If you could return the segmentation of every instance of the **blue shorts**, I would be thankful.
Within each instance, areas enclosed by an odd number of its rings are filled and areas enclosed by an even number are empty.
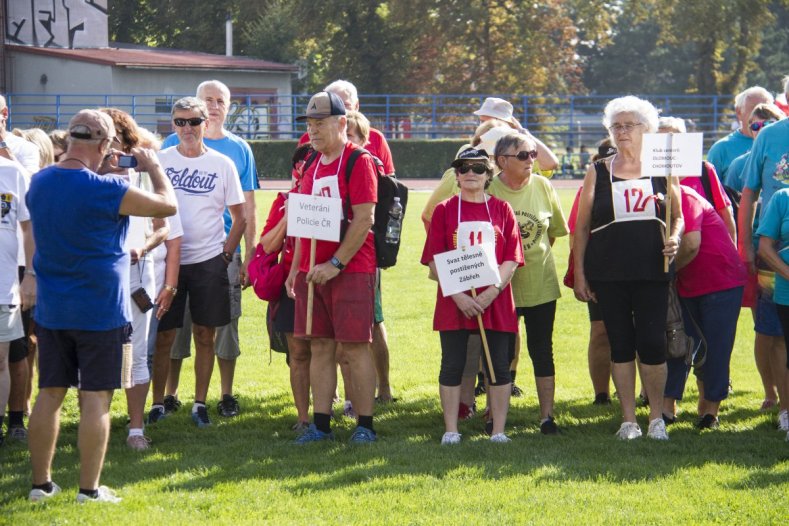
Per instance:
[[[783,332],[782,328],[775,304],[770,296],[759,294],[757,300],[755,314],[755,319],[754,328],[755,332],[768,336],[775,337],[783,337]]]

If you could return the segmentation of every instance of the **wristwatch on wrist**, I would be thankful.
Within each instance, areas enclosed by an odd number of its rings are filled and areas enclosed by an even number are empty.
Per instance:
[[[223,259],[229,264],[231,262],[232,262],[233,257],[232,253],[225,251],[223,251],[222,254]]]
[[[168,291],[172,293],[173,296],[176,296],[177,294],[178,289],[176,287],[165,284],[163,288]]]
[[[495,284],[495,288],[500,292],[498,293],[502,292],[502,291],[505,286],[506,285],[502,282]]]
[[[9,147],[6,141],[2,140],[4,141],[0,141],[0,149],[9,149]]]
[[[330,263],[336,268],[341,271],[345,268],[345,265],[341,263],[339,259],[335,256],[332,256],[331,260],[330,258]]]

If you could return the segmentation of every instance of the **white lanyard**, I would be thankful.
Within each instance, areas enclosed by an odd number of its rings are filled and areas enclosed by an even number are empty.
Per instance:
[[[652,180],[648,178],[630,179],[614,181],[613,167],[616,156],[612,159],[610,172],[612,199],[615,222],[621,222],[657,219],[657,208],[655,204],[656,197],[652,185]]]
[[[339,159],[337,173],[332,176],[328,176],[317,179],[317,173],[322,155],[315,160],[315,166],[313,176],[313,182],[312,195],[319,195],[325,197],[341,198],[338,183],[338,178],[342,164],[345,149],[344,146]]]
[[[458,194],[458,223],[456,244],[457,248],[463,249],[468,247],[485,243],[495,246],[495,231],[493,226],[488,204],[488,195],[484,196],[484,201],[489,219],[489,221],[461,221],[461,207],[462,199]]]

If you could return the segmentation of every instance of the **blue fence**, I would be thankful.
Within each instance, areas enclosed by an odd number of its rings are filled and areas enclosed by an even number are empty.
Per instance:
[[[361,95],[361,108],[374,126],[384,132],[388,139],[429,139],[469,137],[478,122],[472,113],[487,95],[466,94],[419,95],[413,94]],[[9,127],[39,127],[47,130],[65,127],[72,115],[82,108],[102,106],[117,107],[130,113],[140,125],[164,135],[171,131],[169,114],[172,103],[183,95],[173,94],[126,95],[106,94],[67,94],[55,95],[13,93],[6,95],[10,112]],[[494,94],[513,103],[516,117],[528,128],[546,142],[557,147],[592,145],[606,135],[601,124],[602,109],[613,96],[571,96]],[[230,130],[248,139],[290,139],[298,137],[305,131],[304,125],[295,121],[295,117],[304,112],[309,95],[282,96],[262,94],[233,97],[227,123]],[[689,130],[704,132],[706,146],[728,133],[735,124],[733,97],[708,95],[645,95],[665,115],[681,117],[689,121]]]

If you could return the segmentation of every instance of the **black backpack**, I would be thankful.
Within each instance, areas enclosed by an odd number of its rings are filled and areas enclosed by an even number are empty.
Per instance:
[[[408,189],[404,184],[397,180],[394,175],[390,176],[385,175],[382,161],[362,147],[352,150],[346,165],[345,175],[346,181],[346,187],[350,188],[350,179],[356,160],[363,155],[370,155],[376,168],[377,182],[377,202],[375,207],[374,222],[372,229],[376,253],[377,267],[382,268],[393,267],[396,263],[402,237],[402,227],[400,240],[396,243],[387,243],[385,239],[390,210],[395,197],[399,197],[403,209],[401,221],[404,219],[408,200]],[[307,168],[316,160],[319,152],[313,152],[306,161],[302,173],[306,173]],[[348,219],[350,210],[350,201],[349,195],[344,204],[344,216]],[[347,227],[347,219],[345,220],[341,234],[342,238]]]
[[[731,202],[732,212],[735,223],[737,222],[739,206],[741,198],[741,192],[722,183],[721,184],[725,193]],[[702,163],[702,167],[701,182],[705,193],[704,197],[714,206],[715,204],[712,197],[712,193],[710,177],[712,177],[712,175],[709,171],[706,163]]]

